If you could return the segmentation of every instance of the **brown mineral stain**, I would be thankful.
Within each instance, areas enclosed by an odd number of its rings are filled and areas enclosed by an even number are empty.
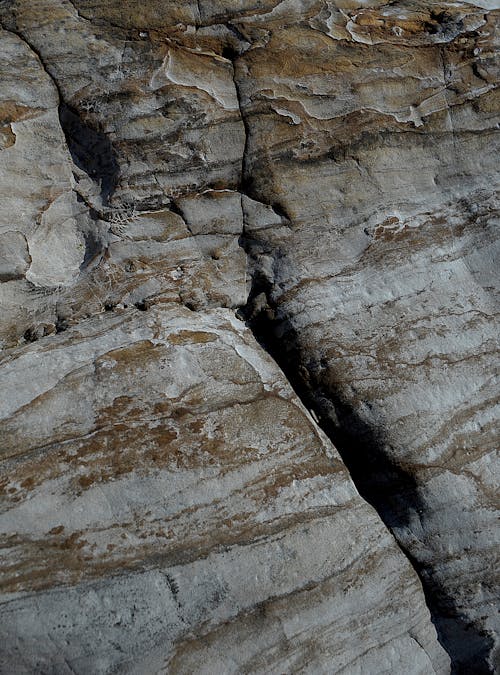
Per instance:
[[[177,333],[169,335],[168,340],[173,344],[178,345],[207,343],[217,341],[217,335],[208,332],[200,331],[181,330]]]
[[[4,125],[0,124],[0,150],[8,148],[14,145],[16,140],[16,136],[12,129],[11,124],[6,124]]]
[[[64,530],[65,529],[63,525],[60,525],[53,528],[49,531],[49,534],[56,535],[61,534]]]
[[[290,486],[296,481],[302,481],[318,477],[330,476],[338,472],[338,468],[334,464],[330,464],[326,459],[324,461],[314,456],[302,464],[287,467],[273,476],[273,480],[263,485],[263,489],[266,499],[266,501],[277,497],[281,490]]]
[[[31,118],[36,116],[45,112],[42,108],[34,108],[26,106],[11,100],[0,102],[0,125],[5,125]]]
[[[98,365],[102,361],[114,360],[119,365],[131,365],[140,362],[144,359],[145,355],[155,349],[155,345],[149,340],[141,340],[129,346],[109,351],[100,357],[97,361]]]
[[[202,419],[195,419],[187,424],[188,428],[194,433],[199,434],[203,428],[204,424],[204,420]]]
[[[80,533],[75,532],[60,543],[59,546],[62,549],[80,549],[84,547],[87,542],[84,540],[80,540]]]

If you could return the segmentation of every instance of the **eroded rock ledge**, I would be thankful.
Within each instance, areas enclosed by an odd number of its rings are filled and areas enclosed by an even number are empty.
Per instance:
[[[495,264],[498,107],[494,8],[485,3],[272,2],[114,3],[5,0],[0,3],[0,197],[1,380],[7,393],[1,405],[2,453],[2,667],[8,673],[304,672],[437,673],[454,672],[493,673],[497,654],[495,489],[495,406],[498,397]]]

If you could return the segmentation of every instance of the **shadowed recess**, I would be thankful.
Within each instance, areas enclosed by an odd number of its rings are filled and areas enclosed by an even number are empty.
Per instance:
[[[119,172],[119,167],[115,157],[112,145],[109,139],[105,134],[90,127],[83,121],[76,111],[63,102],[59,107],[59,115],[61,126],[65,135],[69,150],[76,165],[88,174],[93,181],[100,185],[101,194],[104,204],[108,204],[117,183]]]
[[[266,243],[250,235],[241,235],[240,244],[248,254],[252,273],[252,284],[246,306],[239,310],[239,315],[247,324],[260,344],[277,363],[306,407],[314,412],[321,427],[338,450],[361,496],[375,508],[385,524],[393,533],[409,524],[412,513],[424,511],[424,505],[416,478],[390,459],[384,451],[386,442],[382,430],[371,427],[337,391],[325,364],[320,364],[311,359],[301,345],[300,337],[290,320],[272,300],[272,284],[259,266],[259,259],[262,252],[279,258],[281,251],[271,251]],[[416,559],[406,547],[396,538],[398,544],[420,578],[428,606],[441,643],[451,657],[452,675],[467,675],[471,674],[470,665],[474,661],[474,675],[487,675],[492,672],[488,663],[488,655],[494,643],[490,635],[477,629],[460,610],[455,599],[444,591],[439,581],[433,578],[432,572]]]

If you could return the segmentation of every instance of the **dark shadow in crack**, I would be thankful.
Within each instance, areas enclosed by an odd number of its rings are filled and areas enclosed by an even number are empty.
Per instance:
[[[278,364],[304,405],[315,413],[321,427],[336,447],[362,497],[375,508],[387,527],[394,533],[407,527],[416,514],[425,518],[424,504],[416,478],[391,459],[386,452],[387,444],[382,431],[368,424],[339,392],[332,380],[328,365],[314,362],[302,348],[300,338],[290,318],[283,315],[272,299],[272,284],[259,267],[259,255],[271,255],[266,243],[244,233],[240,238],[240,244],[247,253],[252,280],[252,284],[247,304],[239,310],[239,315],[247,324],[260,344]],[[411,552],[398,542],[403,553],[410,562],[421,580],[427,604],[441,643],[450,656],[452,663],[452,675],[488,675],[494,672],[488,664],[488,657],[494,644],[492,637],[480,632],[462,613],[455,600],[444,592],[438,580],[434,580],[430,569],[414,557]],[[272,251],[274,258],[281,256],[279,251]]]
[[[119,173],[119,168],[112,145],[108,137],[103,133],[94,129],[84,122],[76,110],[62,102],[59,106],[59,119],[73,160],[77,166],[88,174],[93,181],[100,185],[101,195],[104,205],[108,205],[111,196],[117,184]]]

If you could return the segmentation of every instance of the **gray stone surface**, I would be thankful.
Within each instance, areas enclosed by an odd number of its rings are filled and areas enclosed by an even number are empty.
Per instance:
[[[497,655],[498,481],[498,309],[498,111],[495,25],[498,17],[494,3],[395,3],[315,0],[171,2],[15,0],[0,2],[0,369],[1,531],[0,673],[448,673],[471,673],[495,673]]]

